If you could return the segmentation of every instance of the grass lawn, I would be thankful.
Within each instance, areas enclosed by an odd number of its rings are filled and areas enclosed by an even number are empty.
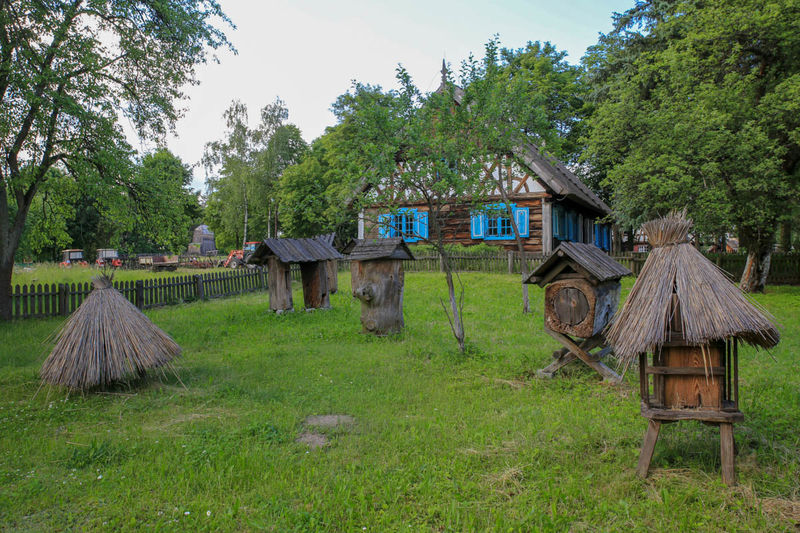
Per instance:
[[[86,267],[79,267],[63,268],[54,263],[37,263],[31,266],[23,267],[14,267],[12,278],[12,285],[67,283],[89,282],[104,270],[92,266]],[[202,274],[210,272],[230,272],[230,269],[221,268],[207,269],[185,268],[179,268],[175,271],[165,271],[153,272],[149,270],[127,270],[123,269],[113,270],[114,280],[123,281],[164,278],[173,277],[179,275],[187,275]]]
[[[576,366],[551,381],[535,379],[535,370],[546,365],[557,344],[542,330],[542,290],[531,286],[533,316],[522,316],[516,276],[487,274],[463,274],[467,288],[465,310],[469,354],[458,354],[439,303],[446,290],[441,274],[415,273],[406,275],[406,331],[398,337],[379,339],[359,334],[359,303],[349,297],[349,276],[343,274],[330,311],[270,315],[265,293],[151,310],[147,314],[178,341],[185,353],[178,365],[182,384],[170,376],[103,394],[78,395],[39,388],[37,373],[52,344],[45,339],[60,326],[60,319],[0,323],[0,525],[11,530],[41,531],[99,529],[326,531],[479,531],[483,530],[664,531],[797,531],[800,514],[800,287],[773,287],[758,299],[783,323],[783,340],[771,355],[748,348],[740,351],[740,393],[745,421],[735,426],[739,486],[729,490],[720,481],[718,429],[693,422],[664,425],[647,481],[634,473],[647,422],[640,415],[635,371],[618,387],[604,385],[588,369]],[[356,419],[351,426],[326,430],[330,445],[315,450],[297,442],[306,416],[344,413]]]

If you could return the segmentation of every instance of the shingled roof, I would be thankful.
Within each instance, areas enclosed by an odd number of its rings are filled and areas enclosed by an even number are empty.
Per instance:
[[[525,282],[538,284],[542,286],[546,284],[544,280],[552,269],[558,268],[559,264],[566,261],[571,261],[601,282],[616,280],[631,274],[631,271],[611,258],[599,248],[594,245],[567,241],[561,243],[551,255],[540,265],[534,271]]]
[[[325,236],[316,236],[318,237],[293,239],[289,238],[276,238],[266,239],[258,245],[255,251],[249,260],[250,264],[264,264],[270,256],[276,256],[283,263],[312,262],[344,258],[327,240]]]
[[[351,260],[361,261],[366,260],[384,259],[413,260],[413,255],[405,243],[402,238],[387,238],[385,239],[355,239],[348,244],[342,252]]]

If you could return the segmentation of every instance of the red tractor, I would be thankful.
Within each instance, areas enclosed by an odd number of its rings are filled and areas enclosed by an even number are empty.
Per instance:
[[[118,268],[122,265],[122,261],[119,257],[117,250],[113,249],[98,249],[97,254],[96,265],[99,267],[105,267],[109,266],[114,268]]]
[[[67,249],[62,251],[62,262],[58,265],[63,268],[68,268],[74,266],[88,267],[88,262],[84,260],[83,253],[83,249]]]
[[[253,253],[260,242],[256,241],[252,241],[250,242],[246,242],[243,249],[231,251],[228,257],[222,262],[221,266],[228,268],[237,268],[241,266],[245,266],[249,258]]]

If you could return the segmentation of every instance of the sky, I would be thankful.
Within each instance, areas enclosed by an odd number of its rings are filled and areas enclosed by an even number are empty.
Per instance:
[[[185,115],[178,121],[175,134],[167,137],[166,146],[186,163],[195,166],[193,187],[204,192],[205,171],[199,163],[206,143],[224,138],[225,130],[222,114],[234,98],[247,104],[251,125],[255,126],[261,108],[280,96],[289,109],[289,122],[297,125],[308,143],[323,133],[326,127],[336,124],[330,108],[335,99],[350,88],[353,80],[395,89],[395,68],[402,63],[423,92],[437,89],[443,58],[457,71],[460,64],[471,53],[482,58],[484,43],[497,34],[503,47],[520,48],[530,41],[549,41],[568,54],[568,62],[577,64],[588,46],[596,43],[599,34],[610,31],[612,12],[621,12],[633,6],[635,0],[508,0],[504,1],[440,0],[392,2],[355,0],[220,0],[221,7],[237,27],[225,31],[238,53],[217,51],[218,63],[210,62],[197,68],[198,86],[186,87]],[[133,137],[130,142],[142,153],[155,149]]]

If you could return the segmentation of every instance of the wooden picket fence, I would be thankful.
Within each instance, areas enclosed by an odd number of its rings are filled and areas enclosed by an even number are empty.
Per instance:
[[[156,279],[129,281],[114,281],[113,285],[132,303],[140,309],[144,309],[183,302],[213,298],[267,289],[267,272],[261,269],[244,269],[227,272],[187,275]],[[17,319],[69,315],[82,303],[92,290],[91,283],[16,285],[12,298],[12,318]]]
[[[267,289],[267,273],[266,269],[257,268],[223,272],[176,276],[160,279],[114,282],[114,286],[140,309],[144,309],[183,302],[226,296]],[[12,298],[12,318],[36,318],[54,316],[67,316],[79,306],[91,291],[91,283],[47,284],[15,286]],[[453,254],[450,258],[454,270],[459,272],[472,271],[502,273],[520,273],[521,262],[517,252],[508,252],[497,254]],[[768,280],[768,284],[800,284],[800,255],[773,254]],[[742,254],[706,254],[709,258],[730,276],[732,280],[738,281],[744,269],[746,256]],[[441,270],[441,260],[438,255],[420,255],[413,261],[404,261],[405,272],[429,272]],[[638,276],[648,254],[627,254],[613,257]],[[540,254],[525,255],[529,271],[535,269],[544,259]],[[292,280],[301,281],[300,265],[291,265]],[[349,272],[349,260],[339,260],[338,267],[340,272]]]

